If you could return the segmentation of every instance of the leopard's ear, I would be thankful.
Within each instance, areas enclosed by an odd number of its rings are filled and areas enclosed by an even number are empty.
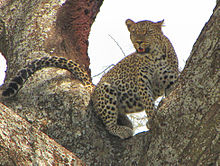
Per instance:
[[[125,23],[126,23],[128,30],[130,31],[131,24],[132,25],[136,23],[130,19],[127,19]]]
[[[155,23],[158,27],[160,29],[161,29],[164,23],[164,19]]]

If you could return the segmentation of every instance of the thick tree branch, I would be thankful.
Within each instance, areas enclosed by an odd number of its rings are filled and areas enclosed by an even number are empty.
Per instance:
[[[220,116],[219,112],[220,108],[220,69],[220,49],[219,34],[220,30],[219,28],[220,6],[218,3],[210,19],[203,29],[195,44],[188,60],[179,80],[179,84],[176,89],[164,102],[165,102],[157,112],[154,122],[155,127],[153,131],[153,139],[150,145],[150,147],[145,159],[147,165],[204,165],[214,165],[220,162],[219,153],[220,155],[219,132]],[[157,160],[152,160],[152,158],[157,158]],[[160,145],[156,149],[156,145]]]
[[[34,127],[5,106],[0,104],[0,161],[0,165],[48,165],[56,165],[60,164],[65,165],[67,164],[72,165],[86,165],[81,162],[75,155],[64,148],[46,135],[41,132]]]
[[[8,158],[0,162],[4,163],[14,161],[14,165],[23,160],[31,161],[26,154],[31,152],[37,156],[37,151],[29,151],[29,149],[23,149],[21,154],[19,147],[23,147],[23,137],[19,133],[29,134],[32,129],[34,134],[26,138],[27,142],[33,142],[33,137],[39,138],[41,142],[35,144],[43,154],[51,154],[43,151],[46,146],[53,154],[55,145],[62,151],[56,153],[57,159],[61,159],[60,154],[64,152],[70,162],[72,154],[52,141],[51,138],[75,154],[88,165],[213,165],[219,162],[219,131],[220,117],[219,113],[220,105],[219,101],[220,97],[219,82],[220,72],[219,47],[219,25],[220,11],[218,3],[209,21],[205,26],[193,48],[190,57],[175,89],[168,98],[164,100],[151,123],[154,127],[151,131],[142,133],[126,140],[122,140],[109,134],[94,113],[91,106],[86,109],[89,101],[90,95],[84,88],[79,81],[73,79],[68,71],[50,68],[41,70],[28,80],[16,97],[10,100],[0,100],[15,112],[19,117],[4,107],[2,111],[0,124],[4,130],[0,135],[0,147],[4,147],[0,154],[0,159],[4,159],[2,154],[7,154]],[[94,19],[86,9],[88,6],[87,1],[67,1],[63,7],[56,1],[26,0],[28,1],[13,1],[0,10],[1,20],[0,48],[7,60],[8,66],[7,79],[13,76],[16,71],[26,64],[28,60],[56,54],[73,58],[73,56],[80,58],[84,55],[89,28]],[[90,10],[94,9],[93,14],[98,12],[102,1],[91,1]],[[7,145],[8,139],[13,141],[18,148],[10,152]],[[79,22],[84,21],[86,17],[90,22],[82,25],[86,27],[85,34],[83,29],[79,29]],[[4,133],[18,133],[18,137],[6,137]],[[82,13],[86,14],[78,20],[76,16]],[[88,64],[84,58],[81,62],[82,66]],[[65,20],[58,20],[68,15],[72,16]],[[80,8],[78,13],[74,5],[78,4]],[[11,160],[14,154],[19,154],[16,159]],[[43,131],[48,137],[37,130]],[[78,40],[80,46],[75,45]],[[57,162],[56,157],[52,159]]]

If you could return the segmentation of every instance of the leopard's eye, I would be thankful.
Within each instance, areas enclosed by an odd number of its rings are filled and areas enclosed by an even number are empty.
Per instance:
[[[152,29],[148,29],[147,31],[146,29],[146,33],[151,34],[153,33],[153,30]]]
[[[131,32],[135,32],[136,30],[136,28],[134,26],[132,29],[131,27]]]
[[[131,29],[130,32],[132,34],[136,34],[136,29]]]

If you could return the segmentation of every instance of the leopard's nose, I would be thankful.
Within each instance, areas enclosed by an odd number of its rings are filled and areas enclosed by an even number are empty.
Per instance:
[[[139,45],[143,43],[143,41],[137,41],[137,42]]]

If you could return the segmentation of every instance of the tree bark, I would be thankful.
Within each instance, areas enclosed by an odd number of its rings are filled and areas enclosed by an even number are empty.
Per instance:
[[[220,3],[218,3],[210,19],[203,29],[195,44],[174,91],[161,103],[151,124],[154,128],[150,131],[141,133],[127,140],[123,140],[111,135],[105,130],[104,126],[94,113],[92,105],[88,106],[90,95],[78,80],[71,77],[70,73],[64,70],[52,68],[43,69],[28,80],[15,98],[11,99],[0,98],[1,102],[9,108],[0,104],[0,165],[17,165],[34,163],[47,165],[52,163],[53,165],[74,162],[84,165],[75,155],[88,165],[216,165],[220,163],[219,125],[220,121],[220,89],[219,85],[220,71],[220,52],[219,33]],[[89,60],[87,56],[88,38],[90,28],[103,1],[67,0],[63,5],[56,1],[25,0],[3,1],[0,11],[0,50],[6,58],[8,67],[6,75],[6,81],[31,60],[44,56],[54,55],[67,57],[76,61],[89,72]]]
[[[72,153],[64,148],[46,135],[38,130],[25,120],[20,117],[13,112],[5,106],[0,103],[0,118],[1,122],[0,127],[1,128],[0,133],[0,166],[5,165],[9,166],[16,165],[56,165],[60,164],[65,165],[65,164],[74,165],[86,165]]]

